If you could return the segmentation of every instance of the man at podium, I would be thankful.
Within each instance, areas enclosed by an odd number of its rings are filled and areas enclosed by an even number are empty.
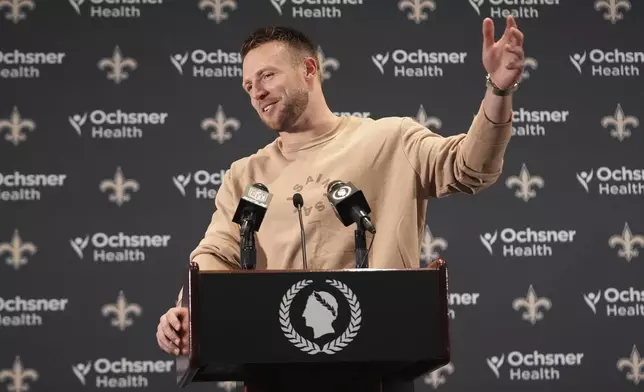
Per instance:
[[[189,258],[203,270],[242,269],[240,250],[243,232],[236,215],[241,200],[249,200],[249,192],[260,189],[271,195],[258,223],[250,231],[254,248],[252,268],[281,270],[286,269],[335,270],[356,267],[355,225],[363,225],[365,243],[370,244],[363,260],[370,268],[404,269],[418,266],[428,200],[457,193],[474,194],[492,185],[501,175],[504,154],[512,133],[512,93],[517,89],[523,70],[523,36],[512,17],[508,17],[502,37],[495,42],[493,21],[487,17],[482,24],[482,64],[487,74],[483,99],[467,132],[447,137],[438,134],[408,117],[363,118],[335,115],[327,105],[322,88],[323,75],[315,44],[301,32],[287,27],[272,26],[255,30],[242,44],[243,71],[242,86],[263,123],[277,135],[276,139],[250,156],[234,161],[225,175],[215,201],[216,209],[202,239]],[[186,328],[186,309],[179,306],[170,309],[161,317],[156,338],[161,349],[173,355],[186,354],[187,336],[180,337]],[[341,202],[335,203],[329,195],[331,190],[337,195],[360,194],[362,202],[340,214]],[[397,99],[376,84],[371,88],[384,99]]]

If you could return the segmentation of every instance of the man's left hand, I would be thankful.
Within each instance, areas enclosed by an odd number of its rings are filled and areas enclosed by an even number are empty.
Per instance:
[[[489,74],[492,81],[499,89],[506,89],[512,87],[521,77],[524,68],[523,33],[518,29],[515,21],[512,16],[508,16],[505,30],[503,35],[498,42],[494,42],[494,23],[490,18],[486,18],[483,22],[483,42],[482,59],[484,67]]]

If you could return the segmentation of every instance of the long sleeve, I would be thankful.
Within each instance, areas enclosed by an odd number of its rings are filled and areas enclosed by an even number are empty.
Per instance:
[[[215,201],[215,211],[212,215],[211,219],[204,236],[196,248],[190,253],[190,260],[197,263],[199,266],[200,270],[227,270],[240,268],[239,246],[240,242],[240,234],[239,227],[231,221],[236,208],[236,203],[237,197],[231,168],[226,173],[218,191]]]
[[[403,119],[400,130],[401,144],[405,156],[411,166],[418,175],[420,183],[428,196],[440,197],[459,192],[473,194],[488,187],[498,179],[501,173],[503,164],[503,157],[512,133],[512,126],[511,121],[500,124],[491,122],[486,116],[481,105],[467,133],[444,137],[432,131],[408,118]]]

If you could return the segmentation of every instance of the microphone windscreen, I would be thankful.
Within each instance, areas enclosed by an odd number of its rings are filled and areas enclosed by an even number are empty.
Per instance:
[[[297,208],[303,206],[303,198],[301,194],[299,193],[295,193],[293,197],[293,205]]]

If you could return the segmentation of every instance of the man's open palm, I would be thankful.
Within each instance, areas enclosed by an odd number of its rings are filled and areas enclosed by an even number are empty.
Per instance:
[[[503,89],[509,88],[520,79],[524,68],[523,33],[519,30],[513,17],[508,16],[505,30],[503,35],[496,43],[494,40],[494,23],[490,18],[486,18],[483,22],[483,43],[482,58],[483,64],[486,70],[490,75],[492,81],[498,88]]]

